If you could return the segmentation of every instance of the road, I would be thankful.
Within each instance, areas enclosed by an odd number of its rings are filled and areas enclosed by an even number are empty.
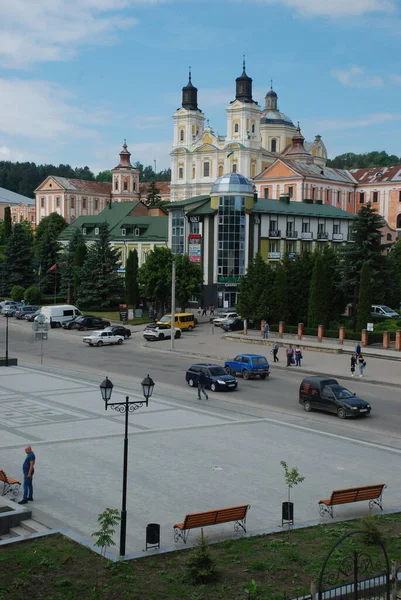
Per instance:
[[[325,433],[401,449],[401,401],[399,391],[396,387],[380,386],[358,381],[344,382],[346,386],[373,404],[372,414],[365,419],[340,421],[336,416],[317,413],[306,414],[297,402],[299,385],[303,375],[298,372],[282,369],[275,369],[273,364],[271,375],[266,381],[255,380],[243,381],[240,377],[238,391],[210,394],[210,403],[216,408],[248,416],[260,416],[267,408],[279,422],[295,424]],[[148,372],[156,382],[158,393],[173,398],[175,393],[188,402],[198,406],[197,393],[186,384],[184,377],[187,366],[196,361],[196,357],[181,353],[169,352],[170,341],[145,343],[140,332],[136,332],[121,346],[89,347],[80,340],[85,333],[53,328],[49,333],[49,340],[43,343],[45,367],[53,366],[87,373],[99,377],[99,382],[108,374],[116,384],[127,385],[134,380],[137,384]],[[34,340],[31,323],[9,319],[9,355],[18,357],[22,364],[40,365],[40,343]],[[213,355],[213,337],[209,336],[211,343],[205,344],[201,326],[191,333],[185,333],[193,339],[193,351]],[[5,347],[5,320],[0,320],[0,349]],[[234,351],[227,343],[227,357]],[[177,340],[175,344],[178,351],[183,340]]]

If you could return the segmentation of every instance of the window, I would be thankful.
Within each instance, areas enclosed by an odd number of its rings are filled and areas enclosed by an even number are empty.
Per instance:
[[[364,203],[365,196],[364,192],[360,192],[359,202],[362,204],[363,203]]]
[[[387,233],[387,241],[392,241],[392,235],[391,233]]]
[[[251,129],[252,134],[256,133],[255,132],[255,124],[252,124]]]
[[[56,207],[58,207],[59,209],[60,205],[60,197],[57,197],[56,200]]]
[[[333,234],[339,234],[340,232],[340,225],[338,223],[334,223],[333,226]]]
[[[293,196],[293,186],[289,186],[288,189],[288,194],[291,199]]]
[[[95,229],[95,235],[99,235],[99,229],[97,226]]]
[[[278,246],[277,242],[273,241],[272,240],[269,244],[269,252],[274,253],[278,251]]]
[[[326,189],[326,202],[329,202],[330,198],[330,193],[329,189]]]
[[[34,215],[31,215],[31,222],[34,222],[35,218]]]
[[[178,172],[178,177],[179,179],[183,179],[183,167],[179,167]]]
[[[96,197],[94,200],[94,210],[98,210],[98,200]]]
[[[13,223],[17,222],[16,221],[16,217],[17,216],[13,215],[12,220]]]
[[[136,183],[134,180],[133,185],[133,191],[136,191]]]
[[[123,185],[123,189],[124,191],[128,191],[128,182],[126,181],[124,181]]]
[[[75,200],[76,199],[72,198],[70,200],[70,205],[71,209],[75,208]]]
[[[118,191],[118,179],[116,178],[114,183],[114,187],[115,191]]]
[[[324,223],[318,223],[318,233],[324,233]]]
[[[276,139],[272,139],[271,142],[271,152],[276,152],[277,150],[277,141]]]
[[[196,175],[195,167],[192,167],[192,179],[195,179],[195,173]]]
[[[264,197],[265,199],[269,199],[269,188],[264,188]]]
[[[273,231],[277,230],[277,221],[271,219],[270,222],[270,229],[268,230]]]
[[[87,207],[87,200],[88,199],[84,198],[82,200],[82,209],[86,209]]]
[[[286,250],[288,254],[291,254],[295,252],[295,246],[294,242],[287,242],[286,246]]]
[[[351,192],[348,192],[348,202],[350,205],[352,196]]]
[[[137,238],[140,234],[140,232],[139,228],[135,228],[134,230],[134,234]]]
[[[399,202],[401,202],[401,191],[399,191]]]
[[[121,231],[121,235],[124,236],[126,236],[126,230],[124,227]]]
[[[239,131],[239,127],[238,123],[235,123],[234,128],[234,133],[238,133]]]
[[[312,188],[312,200],[316,198],[315,197],[316,188],[314,185]]]
[[[341,191],[338,191],[337,194],[337,202],[340,203],[341,201]]]
[[[309,222],[303,222],[302,225],[302,232],[304,233],[308,233],[309,231]]]
[[[224,167],[223,165],[219,165],[218,170],[218,177],[223,176],[224,172]]]
[[[183,142],[184,140],[184,131],[182,128],[180,131],[180,141]]]
[[[286,231],[288,233],[292,233],[294,230],[294,223],[293,221],[289,221],[287,222]]]
[[[237,164],[235,163],[233,163],[232,167],[232,171],[233,173],[237,173]]]
[[[205,177],[209,177],[210,175],[210,161],[209,163],[208,161],[203,163],[203,176]]]
[[[41,208],[44,208],[44,201],[45,203],[44,197],[41,197],[40,201],[41,205]],[[400,200],[401,202],[401,199]]]
[[[86,228],[82,228],[82,232],[84,236],[87,234],[87,229]]]
[[[373,194],[373,202],[377,203],[378,201],[378,191],[374,191]]]

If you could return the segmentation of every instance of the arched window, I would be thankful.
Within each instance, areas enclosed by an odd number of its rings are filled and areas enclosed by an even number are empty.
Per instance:
[[[401,215],[400,213],[397,217],[397,223],[396,225],[397,229],[401,228]]]
[[[181,142],[184,141],[184,131],[182,128],[180,131],[180,140]]]
[[[239,131],[239,127],[238,123],[235,123],[234,128],[234,133],[238,133]]]
[[[192,178],[195,179],[196,173],[195,167],[192,167]]]
[[[255,132],[255,124],[252,124],[251,129],[252,134],[256,133]]]
[[[218,170],[218,175],[219,177],[223,176],[224,172],[224,167],[223,165],[219,165]]]
[[[272,139],[271,142],[271,152],[276,152],[277,150],[277,141],[276,139]]]

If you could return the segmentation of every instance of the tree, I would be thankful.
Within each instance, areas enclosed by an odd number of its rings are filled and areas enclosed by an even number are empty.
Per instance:
[[[362,268],[360,277],[358,302],[357,309],[357,330],[359,331],[366,328],[367,322],[369,322],[371,317],[372,293],[372,285],[370,267],[369,262],[365,262]]]
[[[4,242],[7,243],[7,242],[10,237],[12,233],[12,225],[11,214],[11,210],[9,206],[6,206],[4,210]]]
[[[310,287],[308,314],[308,327],[313,328],[321,324],[327,326],[330,315],[330,287],[325,280],[325,270],[322,256],[318,251],[315,258]]]
[[[313,270],[314,260],[314,254],[311,252],[304,252],[291,259],[287,256],[284,257],[283,262],[287,277],[288,291],[288,297],[291,298],[288,309],[289,313],[289,323],[295,325],[299,323],[307,323],[310,284],[311,280],[311,274]]]
[[[112,180],[112,174],[110,170],[105,170],[100,172],[99,172],[95,179],[96,181],[101,182],[111,182]]]
[[[80,228],[76,228],[68,245],[61,257],[59,261],[60,265],[61,283],[61,292],[67,297],[67,303],[72,304],[74,301],[74,262],[75,252],[79,244],[83,243],[83,235]]]
[[[388,257],[388,276],[386,288],[386,298],[385,303],[389,306],[398,309],[401,304],[401,239],[398,239],[396,243],[391,247]]]
[[[20,285],[25,288],[33,282],[34,275],[32,251],[29,242],[29,238],[26,229],[16,222],[4,252],[4,258],[2,266],[2,289],[1,293],[5,295],[9,295],[11,288],[15,285]]]
[[[327,161],[327,166],[340,169],[366,168],[371,167],[376,167],[393,166],[400,163],[401,159],[395,155],[389,155],[384,151],[380,152],[376,151],[362,154],[347,153],[337,156],[333,159]]]
[[[138,257],[137,250],[130,250],[126,263],[125,272],[125,298],[127,305],[133,308],[137,307],[139,300],[138,272]]]
[[[272,296],[272,300],[273,316],[276,321],[281,321],[288,322],[289,312],[288,282],[286,272],[283,264],[279,263],[277,266],[275,273],[275,277],[274,288]]]
[[[88,250],[87,256],[80,272],[80,281],[77,301],[80,306],[90,308],[92,307],[101,310],[114,307],[120,303],[124,296],[124,283],[117,271],[120,265],[119,250],[111,247],[110,242],[109,225],[105,222],[99,225],[99,236],[95,243]]]
[[[38,286],[33,285],[31,286],[25,290],[24,297],[25,300],[28,305],[40,305],[41,303],[41,292]]]
[[[20,302],[23,299],[25,290],[23,286],[19,285],[14,285],[11,290],[11,291],[10,295],[12,300],[16,302]]]
[[[272,312],[271,304],[274,276],[270,267],[263,259],[259,253],[255,255],[253,262],[249,264],[246,274],[241,280],[239,284],[239,291],[238,302],[236,308],[243,318],[259,320],[264,319],[269,319]]]
[[[48,216],[43,218],[36,227],[34,239],[35,250],[36,256],[40,265],[39,256],[39,251],[41,243],[41,239],[46,232],[50,230],[53,239],[57,239],[60,233],[67,227],[67,223],[63,217],[57,213],[53,212]],[[43,265],[42,266],[42,273],[43,271]]]
[[[149,185],[147,193],[147,197],[146,204],[149,206],[154,206],[160,203],[161,200],[160,191],[157,187],[155,181],[152,181]]]
[[[58,239],[57,229],[50,227],[44,230],[39,240],[36,244],[36,258],[38,269],[40,272],[40,288],[45,293],[56,293],[57,289],[57,282],[58,274],[57,269],[51,268],[58,264],[61,245]]]
[[[175,288],[177,305],[178,304],[183,311],[188,305],[191,298],[195,297],[199,299],[202,293],[203,277],[203,272],[201,266],[196,263],[190,261],[188,255],[176,255],[174,259],[176,263],[176,284]]]
[[[86,244],[82,240],[77,246],[74,254],[73,263],[73,295],[74,299],[77,298],[81,279],[81,269],[85,262],[87,255],[87,248]]]
[[[167,301],[170,297],[171,293],[171,274],[173,255],[170,249],[163,247],[155,247],[148,255],[146,262],[140,268],[138,272],[138,281],[142,296],[149,300],[158,308],[159,312],[163,313]]]

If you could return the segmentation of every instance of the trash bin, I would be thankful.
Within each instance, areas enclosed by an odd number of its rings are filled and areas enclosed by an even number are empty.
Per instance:
[[[291,502],[283,502],[282,505],[282,525],[283,527],[284,523],[288,523],[293,524],[294,522],[294,504]]]
[[[146,551],[149,547],[152,548],[160,548],[160,524],[151,523],[146,526]]]

